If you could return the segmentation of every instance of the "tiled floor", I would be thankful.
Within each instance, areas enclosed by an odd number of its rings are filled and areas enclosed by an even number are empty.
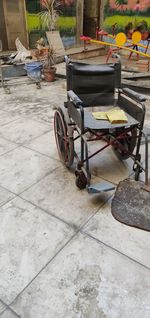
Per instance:
[[[0,317],[5,318],[100,318],[150,318],[150,233],[128,227],[116,221],[111,214],[111,200],[113,193],[97,195],[89,195],[86,190],[81,191],[76,188],[74,174],[66,169],[59,160],[54,139],[53,124],[54,109],[62,104],[65,99],[65,80],[59,80],[51,84],[42,83],[42,90],[37,90],[34,85],[19,85],[11,88],[11,95],[6,95],[0,88],[0,231]],[[106,150],[103,155],[90,162],[95,181],[99,181],[103,178],[116,184],[131,173],[131,162],[123,163],[118,161],[111,150]]]

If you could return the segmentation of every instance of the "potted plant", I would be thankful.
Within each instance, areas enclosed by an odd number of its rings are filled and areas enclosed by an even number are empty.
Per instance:
[[[53,82],[55,80],[56,70],[55,64],[56,62],[56,56],[54,48],[51,46],[48,51],[47,56],[45,59],[44,63],[43,64],[43,73],[45,80],[49,82]]]
[[[58,57],[64,55],[65,55],[64,47],[61,39],[60,34],[58,30],[56,30],[56,25],[57,19],[59,15],[59,7],[60,7],[62,3],[61,1],[63,0],[41,0],[41,4],[43,9],[42,12],[39,13],[44,29],[45,27],[46,32],[46,36],[51,50],[51,47],[53,47]]]

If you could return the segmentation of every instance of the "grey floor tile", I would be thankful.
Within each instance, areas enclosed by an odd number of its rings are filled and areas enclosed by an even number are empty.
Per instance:
[[[0,156],[17,147],[17,146],[16,144],[4,139],[5,138],[0,137]]]
[[[0,316],[2,318],[21,318],[19,315],[15,314],[12,310],[6,309]]]
[[[104,207],[100,209],[96,215],[90,220],[83,230],[91,235],[97,239],[103,242],[134,259],[144,265],[150,268],[150,255],[149,251],[150,241],[150,236],[148,232],[125,225],[121,223],[114,219],[111,213],[111,201],[109,201]]]
[[[22,147],[20,147],[0,157],[0,184],[9,190],[18,194],[26,189],[31,185],[35,183],[54,169],[59,166],[59,163],[49,158],[39,154],[29,149]]]
[[[45,265],[71,237],[74,233],[74,231],[63,223],[50,216],[46,213],[37,208],[31,204],[19,198],[17,198],[0,208],[0,251],[1,249],[0,258],[0,297],[5,303],[9,304],[38,273]]]
[[[16,196],[14,194],[5,189],[0,186],[0,206],[4,204],[8,201],[14,198]]]
[[[69,171],[64,167],[62,166],[59,168],[39,182],[39,183],[28,190],[21,194],[22,197],[34,203],[40,207],[72,224],[79,225],[83,223],[98,210],[99,207],[105,203],[108,198],[108,194],[95,195],[91,196],[88,194],[86,190],[81,191],[76,187],[75,182],[75,175]]]
[[[49,130],[49,126],[32,120],[27,118],[21,118],[0,128],[0,135],[5,138],[13,142],[20,143],[24,143],[32,139],[41,135],[45,132]]]
[[[4,311],[6,307],[3,302],[0,301],[0,314]]]
[[[30,117],[35,120],[39,122],[40,122],[44,123],[49,124],[51,130],[53,127],[54,118],[54,114],[55,110],[54,109],[50,109],[50,106],[49,105],[44,107],[41,110],[37,111],[36,112],[36,113],[31,114]],[[58,106],[54,106],[52,101],[51,100],[51,105],[53,105],[52,108],[54,108]],[[27,116],[28,118],[28,115]]]
[[[0,110],[0,126],[2,126],[9,123],[10,122],[12,122],[18,119],[20,116],[18,115],[14,116],[16,115],[12,114],[14,113],[9,110],[9,112],[6,112],[2,110]]]
[[[150,271],[136,264],[125,257],[99,244],[95,241],[80,235],[74,239],[40,275],[36,279],[15,301],[12,308],[20,314],[22,318],[42,318],[57,318],[76,318],[80,317],[85,318],[130,318],[132,315],[132,318],[149,318],[150,314],[150,306],[149,302],[150,294]]]
[[[58,83],[42,83],[42,88],[41,90],[37,90],[36,86],[31,84],[32,85],[23,84],[25,85],[12,86],[12,94],[6,96],[6,94],[2,92],[1,96],[2,110],[10,112],[10,108],[14,115],[24,115],[28,116],[36,114],[38,112],[42,111],[44,107],[49,107],[49,111],[63,103],[66,98],[66,91],[64,88],[64,82],[66,81],[60,80],[56,82]]]
[[[131,174],[132,170],[132,166],[133,164],[129,161],[131,160],[122,161],[118,160],[111,147],[103,151],[98,155],[92,158],[90,162],[90,165],[92,173],[93,174],[98,177],[101,177],[107,180],[116,184],[120,181],[126,178]],[[95,152],[97,148],[97,144],[95,148],[93,144],[92,148],[90,148],[90,152],[95,149]]]
[[[41,153],[53,157],[51,158],[56,158],[58,161],[59,159],[57,148],[55,141],[54,132],[52,129],[51,131],[41,136],[30,142],[26,144],[26,146]]]

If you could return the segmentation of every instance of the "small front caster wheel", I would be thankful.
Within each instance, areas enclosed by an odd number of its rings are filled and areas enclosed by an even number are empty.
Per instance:
[[[87,184],[87,179],[84,173],[82,172],[84,171],[78,172],[77,170],[76,177],[76,186],[81,190],[85,189]]]

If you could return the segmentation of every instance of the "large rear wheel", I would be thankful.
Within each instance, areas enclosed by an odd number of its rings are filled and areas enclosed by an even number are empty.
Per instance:
[[[57,109],[54,116],[54,126],[55,138],[59,156],[62,162],[69,168],[72,166],[74,159],[74,143],[73,136],[69,136],[68,128],[67,124],[65,120],[65,117],[61,108],[59,109]]]
[[[125,134],[123,138],[118,140],[119,142],[123,147],[121,150],[121,146],[119,149],[119,145],[112,146],[115,154],[118,158],[120,160],[124,160],[128,159],[133,152],[136,145],[137,138],[137,128],[135,127],[133,128]],[[117,129],[116,133],[116,137],[122,133],[123,133],[123,130],[121,131],[122,130],[118,131]],[[127,151],[131,154],[129,154],[125,151]]]

